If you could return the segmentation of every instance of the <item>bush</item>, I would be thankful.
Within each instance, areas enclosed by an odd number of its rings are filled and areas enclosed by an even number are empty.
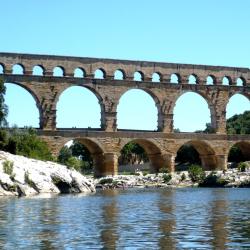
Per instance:
[[[162,176],[163,180],[164,183],[168,183],[172,178],[171,174],[165,174]]]
[[[103,185],[106,184],[112,184],[113,182],[113,178],[104,178],[100,180],[99,184]]]
[[[246,163],[245,162],[241,162],[237,165],[239,166],[237,167],[240,172],[246,172],[247,167],[248,167]]]
[[[193,182],[201,182],[203,181],[205,177],[205,173],[201,166],[197,165],[191,165],[188,170],[188,173],[190,177]]]
[[[13,167],[14,163],[11,161],[9,161],[7,160],[3,162],[3,169],[4,173],[5,173],[11,176],[13,173]]]
[[[204,178],[204,179],[200,184],[199,182],[199,186],[204,187],[224,187],[228,182],[226,180],[219,177],[214,173],[212,171],[208,176]]]
[[[182,181],[186,180],[186,176],[185,173],[182,173],[181,177],[181,181]]]
[[[159,173],[169,173],[169,171],[167,167],[163,167],[159,169]]]

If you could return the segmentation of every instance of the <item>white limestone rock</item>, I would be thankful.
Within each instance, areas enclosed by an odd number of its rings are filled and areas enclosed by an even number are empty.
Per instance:
[[[44,193],[58,193],[65,192],[63,193],[78,192],[95,192],[95,187],[92,180],[88,179],[75,170],[69,170],[66,166],[62,165],[52,162],[46,162],[27,158],[22,156],[14,155],[6,152],[0,151],[0,195],[14,195],[25,196]],[[4,174],[3,163],[7,161],[13,162],[13,170],[11,176],[5,173]]]

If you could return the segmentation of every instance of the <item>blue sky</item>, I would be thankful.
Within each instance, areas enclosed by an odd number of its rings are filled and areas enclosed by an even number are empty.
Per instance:
[[[11,0],[5,1],[1,0],[0,28],[1,32],[0,47],[1,52],[12,52],[50,54],[108,58],[128,59],[183,63],[236,66],[241,67],[250,67],[250,14],[250,1],[244,0],[212,0],[208,1],[194,0],[185,1],[153,0],[108,0],[104,1],[98,0],[52,0]],[[58,105],[58,126],[63,127],[98,127],[100,123],[99,107],[93,95],[81,87],[80,94],[77,88],[72,88],[63,94]],[[134,90],[125,94],[120,101],[118,109],[118,126],[121,128],[156,129],[156,109],[150,97],[141,91]],[[209,122],[209,113],[206,103],[198,96],[189,93],[182,97],[176,105],[174,120],[175,127],[185,131],[191,131],[204,128],[206,122]],[[10,125],[14,123],[20,126],[27,125],[38,126],[38,113],[31,97],[23,90],[8,83],[6,101],[10,110],[8,120]],[[227,112],[228,117],[236,113],[241,113],[245,110],[250,110],[249,100],[236,95],[229,104]],[[192,113],[185,111],[192,108]]]

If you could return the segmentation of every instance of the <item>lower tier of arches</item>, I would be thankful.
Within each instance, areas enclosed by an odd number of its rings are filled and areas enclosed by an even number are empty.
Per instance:
[[[87,148],[90,153],[93,160],[94,170],[94,175],[97,177],[118,174],[119,157],[124,146],[130,142],[135,143],[145,150],[149,163],[151,172],[155,173],[159,172],[161,168],[165,168],[170,172],[176,171],[176,156],[183,146],[188,146],[193,147],[198,154],[200,161],[200,163],[204,170],[223,170],[227,169],[228,163],[228,157],[231,149],[236,147],[241,151],[242,161],[250,160],[250,136],[246,136],[232,137],[232,140],[218,136],[218,139],[214,138],[210,140],[198,138],[183,138],[167,139],[163,137],[161,138],[142,138],[142,135],[137,138],[130,134],[129,137],[115,137],[113,132],[110,136],[106,134],[99,133],[99,136],[95,135],[74,135],[70,136],[65,134],[58,136],[58,134],[52,135],[54,133],[52,130],[50,135],[44,135],[42,130],[38,134],[40,133],[41,138],[47,142],[54,156],[58,156],[60,149],[70,140],[74,140],[79,142]]]

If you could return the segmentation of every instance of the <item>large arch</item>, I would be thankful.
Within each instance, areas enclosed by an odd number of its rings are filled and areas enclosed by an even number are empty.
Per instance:
[[[235,149],[240,151],[240,159],[237,159],[237,162],[250,161],[250,142],[244,141],[239,141],[237,142],[232,145],[231,146],[228,150],[228,159],[230,155],[230,151],[234,149]],[[237,152],[236,153],[237,155]],[[230,162],[230,159],[229,160]]]
[[[210,104],[207,98],[201,94],[194,92],[188,91],[183,93],[176,98],[175,105],[173,109],[173,115],[174,129],[178,129],[182,132],[189,132],[202,131],[206,129],[206,124],[211,123],[215,127],[215,111]]]
[[[227,119],[237,114],[241,114],[245,111],[250,111],[250,96],[244,95],[246,94],[239,93],[235,93],[231,95],[226,107],[226,117]]]
[[[31,89],[20,83],[16,82],[5,82],[4,84],[6,87],[5,102],[7,105],[9,110],[8,114],[7,119],[9,126],[13,126],[15,125],[19,127],[24,127],[28,126],[37,128],[41,127],[41,123],[42,111],[39,100],[35,93]]]
[[[63,91],[60,95],[56,101],[57,111],[57,127],[60,128],[101,128],[101,121],[103,120],[102,116],[104,108],[102,104],[102,100],[100,96],[92,89],[81,86],[72,86],[63,90]]]
[[[190,140],[192,141],[188,141],[179,146],[176,151],[176,156],[177,154],[177,153],[183,145],[189,145],[193,147],[198,153],[201,161],[202,167],[206,170],[213,170],[217,168],[217,164],[216,155],[214,149],[206,142],[198,140]]]
[[[128,141],[122,145],[121,149],[127,144],[133,142],[131,143],[136,143],[140,145],[145,151],[149,160],[150,164],[150,172],[159,172],[159,169],[163,167],[164,167],[164,160],[162,156],[160,148],[153,142],[151,140],[143,139],[133,139],[129,141]]]
[[[158,124],[159,105],[159,101],[157,97],[150,92],[143,89],[130,89],[121,95],[117,108],[117,121],[118,129],[125,129],[148,130],[157,130]]]

